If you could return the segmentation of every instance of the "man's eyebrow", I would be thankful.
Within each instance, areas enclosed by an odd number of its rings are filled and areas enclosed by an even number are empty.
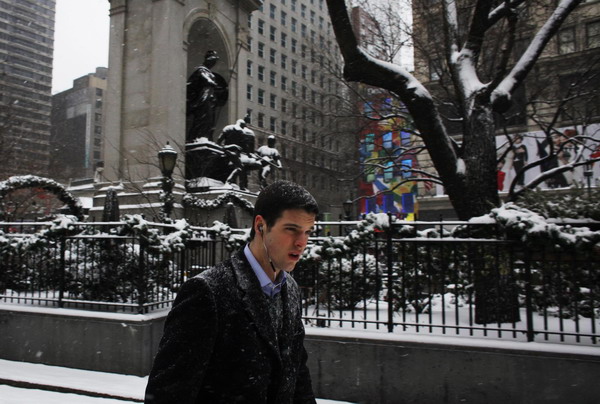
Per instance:
[[[294,223],[286,223],[282,226],[287,227],[292,227],[301,229],[303,227],[299,225]],[[313,224],[310,228],[310,230],[314,230],[315,226]]]

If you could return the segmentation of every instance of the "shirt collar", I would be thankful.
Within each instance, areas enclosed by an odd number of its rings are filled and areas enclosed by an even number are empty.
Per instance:
[[[244,253],[246,257],[258,279],[262,290],[267,296],[272,297],[278,294],[281,290],[287,279],[287,272],[281,271],[274,283],[270,279],[266,274],[265,271],[257,260],[254,256],[247,244],[244,249]]]

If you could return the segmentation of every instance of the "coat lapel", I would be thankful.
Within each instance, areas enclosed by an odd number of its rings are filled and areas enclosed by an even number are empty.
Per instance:
[[[237,285],[244,308],[255,326],[259,334],[272,350],[280,362],[281,360],[277,342],[276,332],[269,312],[268,301],[261,288],[258,279],[244,255],[243,250],[232,257],[233,267]]]

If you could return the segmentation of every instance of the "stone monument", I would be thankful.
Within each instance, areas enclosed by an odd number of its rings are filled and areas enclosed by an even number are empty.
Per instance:
[[[97,186],[99,190],[93,206],[102,207],[107,186],[123,183],[123,190],[118,193],[121,204],[121,214],[139,213],[142,205],[149,206],[159,205],[161,172],[158,167],[157,152],[168,142],[180,153],[173,176],[176,183],[174,218],[183,216],[184,179],[187,175],[186,144],[200,138],[212,140],[211,129],[223,127],[230,117],[242,115],[237,97],[239,83],[234,62],[239,54],[244,54],[248,31],[235,21],[246,21],[250,13],[262,5],[261,0],[178,0],[174,1],[110,0],[109,72],[104,106],[105,126],[104,153],[104,170]],[[190,116],[192,132],[187,130],[188,102],[193,94],[188,94],[188,80],[201,65],[216,77],[210,101],[218,109],[206,108],[206,119],[199,113],[199,126],[194,125],[195,117]],[[223,88],[231,89],[229,96],[224,96]],[[220,59],[217,65],[215,55]]]

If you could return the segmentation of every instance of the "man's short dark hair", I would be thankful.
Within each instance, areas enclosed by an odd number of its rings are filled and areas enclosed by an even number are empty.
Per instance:
[[[250,235],[251,239],[255,237],[254,222],[256,216],[261,215],[265,220],[266,224],[270,227],[274,225],[278,218],[280,218],[285,210],[298,209],[317,215],[319,211],[317,202],[314,198],[306,189],[299,185],[289,181],[280,180],[273,183],[262,190],[257,199],[254,210],[253,223]]]

